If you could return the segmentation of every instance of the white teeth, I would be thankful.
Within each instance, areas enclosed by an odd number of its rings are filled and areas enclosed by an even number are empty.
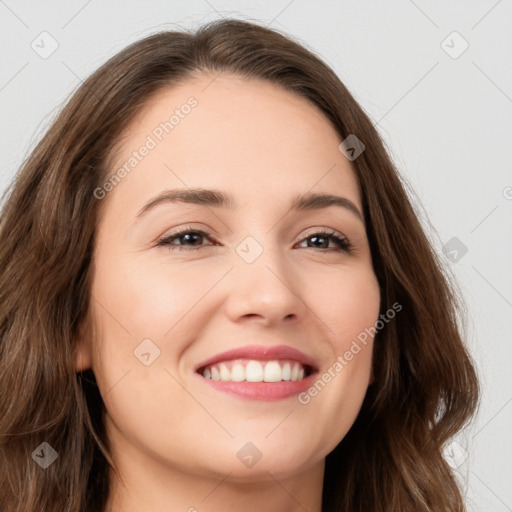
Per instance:
[[[275,360],[266,362],[267,363],[254,360],[248,360],[245,366],[239,362],[225,362],[205,368],[202,373],[204,378],[215,380],[243,382],[241,381],[254,382],[268,382],[295,381],[304,379],[305,373],[305,368],[297,362],[289,361],[279,361]]]
[[[230,380],[230,372],[226,365],[223,363],[222,362],[219,366],[220,373],[220,377],[222,381],[226,381]]]
[[[239,363],[235,363],[231,371],[231,380],[233,381],[240,382],[245,380],[245,372],[244,367]]]
[[[282,371],[280,366],[277,361],[269,361],[265,366],[263,380],[266,382],[278,382],[282,380]]]
[[[250,361],[247,365],[245,369],[245,374],[247,382],[259,382],[263,381],[263,369],[260,363],[256,361]]]

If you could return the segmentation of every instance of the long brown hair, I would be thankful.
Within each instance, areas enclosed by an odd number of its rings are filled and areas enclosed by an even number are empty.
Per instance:
[[[404,309],[374,338],[373,379],[360,412],[348,434],[326,458],[322,511],[357,512],[458,512],[466,510],[457,482],[442,454],[447,442],[468,423],[478,407],[479,387],[475,367],[463,343],[459,319],[464,307],[456,288],[424,232],[401,180],[372,122],[333,71],[315,55],[292,38],[256,24],[238,20],[223,20],[210,23],[193,32],[163,31],[132,44],[105,63],[81,85],[22,166],[7,193],[0,219],[0,507],[3,512],[103,512],[108,494],[110,468],[114,466],[103,426],[104,405],[91,370],[75,373],[75,350],[80,336],[91,336],[90,287],[96,223],[102,202],[93,194],[111,172],[110,161],[124,129],[154,94],[205,71],[215,74],[226,72],[271,82],[299,95],[321,109],[343,139],[352,134],[365,144],[365,151],[351,163],[361,186],[366,227],[375,271],[381,290],[381,313],[397,301]],[[43,471],[35,461],[39,451],[50,451],[46,443],[58,454],[58,460]]]

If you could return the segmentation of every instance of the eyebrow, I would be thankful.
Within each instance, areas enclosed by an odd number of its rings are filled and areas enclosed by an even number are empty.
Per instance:
[[[158,205],[168,203],[181,202],[199,205],[209,207],[226,208],[232,210],[237,208],[238,204],[232,196],[221,191],[199,188],[188,188],[186,189],[180,189],[166,190],[150,200],[137,214],[137,219],[141,217]],[[364,222],[363,216],[355,204],[347,198],[329,194],[311,192],[296,197],[291,203],[290,207],[290,211],[305,211],[318,210],[334,206],[345,208],[357,217],[360,221]]]

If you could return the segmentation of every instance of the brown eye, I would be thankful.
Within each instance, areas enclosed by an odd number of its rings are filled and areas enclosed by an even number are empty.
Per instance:
[[[156,244],[159,246],[168,246],[170,250],[193,250],[204,246],[200,242],[205,238],[209,238],[209,234],[201,230],[196,230],[186,229],[165,237]],[[176,240],[180,241],[184,244],[183,246],[172,242]]]
[[[312,234],[305,238],[302,243],[308,240],[312,240],[311,245],[308,245],[308,249],[309,248],[329,249],[329,243],[332,239],[337,247],[338,247],[337,251],[342,250],[340,251],[350,252],[352,246],[348,240],[340,236],[335,232],[330,232],[322,231],[317,233]]]

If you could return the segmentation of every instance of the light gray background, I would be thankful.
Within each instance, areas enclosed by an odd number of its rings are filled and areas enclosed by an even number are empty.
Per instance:
[[[510,149],[512,138],[512,6],[510,0],[454,1],[398,0],[383,2],[281,0],[248,2],[215,0],[173,1],[119,1],[80,0],[47,2],[0,0],[0,37],[2,52],[0,72],[0,193],[4,190],[19,166],[70,93],[103,62],[131,42],[157,30],[176,27],[193,28],[209,20],[229,16],[261,22],[299,38],[330,64],[378,126],[398,167],[417,193],[418,211],[438,251],[455,236],[460,247],[443,259],[461,284],[471,315],[467,341],[483,380],[484,393],[478,419],[448,452],[467,490],[468,509],[472,511],[512,511],[512,445],[509,440],[512,424],[512,322],[512,179]],[[30,46],[49,49],[51,41],[40,33],[46,31],[59,43],[55,53],[44,59]],[[460,54],[466,40],[468,49]],[[468,249],[464,255],[460,243]]]

